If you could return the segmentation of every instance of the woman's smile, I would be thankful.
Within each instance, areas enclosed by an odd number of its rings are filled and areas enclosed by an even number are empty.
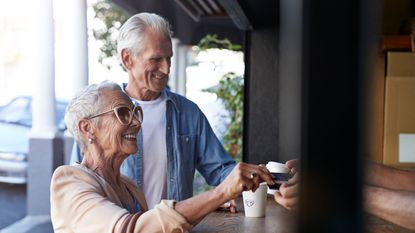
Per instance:
[[[123,139],[130,141],[136,142],[137,133],[129,133],[125,134],[121,137],[123,137]]]

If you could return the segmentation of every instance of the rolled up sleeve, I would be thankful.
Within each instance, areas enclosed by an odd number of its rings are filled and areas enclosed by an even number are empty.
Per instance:
[[[136,232],[150,232],[148,233],[157,232],[169,232],[178,233],[185,232],[191,229],[192,225],[188,223],[184,217],[174,210],[174,201],[170,200],[163,200],[151,210],[144,213],[136,223]]]

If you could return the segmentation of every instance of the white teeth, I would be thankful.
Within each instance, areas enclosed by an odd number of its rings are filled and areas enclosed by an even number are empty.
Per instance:
[[[132,134],[126,134],[128,135],[124,135],[123,137],[129,139],[136,139],[136,135]]]
[[[154,75],[154,79],[155,78],[160,80],[164,78],[163,76],[159,75]]]

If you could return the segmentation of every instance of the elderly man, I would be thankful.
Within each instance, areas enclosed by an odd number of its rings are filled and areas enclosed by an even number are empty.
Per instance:
[[[144,192],[149,208],[152,208],[163,199],[185,200],[193,195],[193,180],[195,169],[199,171],[210,185],[219,185],[227,176],[235,166],[235,162],[226,152],[211,128],[206,118],[197,105],[184,97],[169,91],[166,87],[171,64],[170,60],[173,55],[172,48],[170,25],[166,20],[155,14],[141,13],[133,16],[125,22],[120,31],[117,48],[119,58],[128,75],[128,83],[123,86],[125,92],[135,104],[140,105],[143,110],[145,118],[137,140],[140,150],[125,160],[121,168],[122,173],[132,178]],[[79,148],[75,148],[72,154],[71,163],[81,160]]]

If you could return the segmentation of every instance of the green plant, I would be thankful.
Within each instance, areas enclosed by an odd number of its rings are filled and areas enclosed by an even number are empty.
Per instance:
[[[229,124],[226,132],[223,137],[223,143],[225,148],[232,157],[236,158],[240,158],[242,151],[243,116],[244,82],[242,77],[238,76],[232,72],[228,72],[223,76],[218,85],[207,89],[203,91],[216,94],[218,99],[222,101],[225,107],[229,114]]]
[[[241,49],[241,45],[231,43],[231,41],[230,40],[226,38],[222,39],[218,39],[218,35],[214,34],[209,34],[202,38],[198,43],[197,47],[202,51],[213,48],[223,49],[227,49],[233,51],[240,51]]]
[[[93,28],[93,34],[94,38],[101,43],[100,49],[101,53],[99,54],[98,61],[109,69],[111,68],[108,64],[104,63],[106,58],[112,58],[116,57],[117,49],[116,41],[116,37],[122,24],[127,20],[129,16],[126,12],[115,5],[115,4],[108,0],[99,0],[92,5],[93,9],[95,13],[95,19],[99,20],[102,26],[99,28]]]
[[[218,85],[204,90],[207,92],[216,94],[217,98],[221,100],[229,114],[229,124],[223,138],[223,144],[228,153],[237,160],[240,160],[242,151],[243,115],[244,87],[244,81],[243,77],[237,75],[233,72],[229,72],[224,74]],[[218,35],[213,35],[208,35],[201,39],[198,45],[200,51],[203,51],[212,48],[226,49],[234,51],[241,51],[241,45],[233,44],[226,38],[222,39],[218,39]]]

